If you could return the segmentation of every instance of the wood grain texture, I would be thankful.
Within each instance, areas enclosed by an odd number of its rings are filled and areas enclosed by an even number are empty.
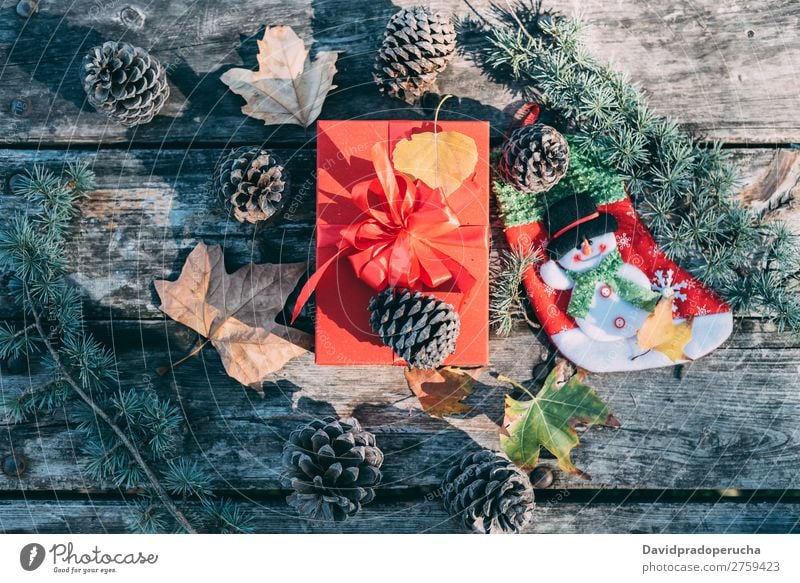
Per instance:
[[[279,488],[280,451],[291,430],[311,417],[355,415],[376,437],[385,454],[383,493],[436,488],[446,468],[471,448],[484,447],[499,450],[497,421],[501,419],[505,391],[488,373],[468,401],[474,412],[461,417],[435,419],[422,412],[407,389],[401,369],[390,367],[318,367],[310,354],[292,361],[265,385],[264,401],[226,376],[212,348],[176,368],[170,376],[158,377],[153,370],[187,354],[195,337],[175,322],[115,322],[96,328],[100,338],[115,348],[122,387],[151,385],[180,403],[187,420],[182,451],[206,464],[215,475],[213,487],[245,493],[271,492]],[[622,429],[597,428],[583,434],[581,446],[572,453],[575,464],[593,477],[587,482],[558,473],[554,488],[705,489],[800,489],[800,477],[795,470],[800,460],[800,394],[796,391],[800,348],[758,348],[726,346],[685,368],[681,379],[670,369],[588,376],[622,424]],[[85,478],[80,435],[72,429],[72,419],[58,415],[18,425],[0,424],[0,457],[14,451],[26,455],[29,468],[21,480],[0,475],[0,491],[108,491]],[[491,341],[490,352],[493,368],[519,380],[531,379],[533,366],[547,353],[542,341],[520,327],[511,337]],[[30,375],[3,375],[3,397],[43,382],[46,376],[35,360]]]
[[[212,149],[154,149],[132,150],[102,149],[95,154],[79,151],[40,150],[0,150],[0,221],[8,220],[24,204],[21,198],[9,193],[8,181],[12,176],[38,163],[59,171],[65,162],[78,159],[89,161],[97,174],[99,189],[83,202],[75,233],[71,266],[72,278],[86,299],[87,316],[96,318],[162,319],[152,285],[153,279],[175,278],[187,255],[199,241],[224,245],[227,265],[229,272],[248,262],[276,262],[313,261],[313,247],[315,184],[315,151],[282,149],[275,150],[286,162],[291,178],[291,198],[280,221],[261,231],[227,218],[208,187],[214,165],[222,150]],[[775,150],[735,150],[735,160],[741,171],[742,185],[751,182],[768,169]],[[796,202],[785,207],[777,214],[800,233],[800,207]],[[4,289],[0,289],[0,318],[16,317],[17,309]],[[499,220],[493,226],[493,250],[505,244]]]
[[[3,3],[4,17],[0,19],[0,79],[6,104],[16,96],[29,100],[28,114],[0,116],[0,134],[7,143],[64,144],[108,142],[165,143],[290,142],[297,145],[314,138],[298,129],[267,127],[240,114],[241,99],[227,92],[218,76],[232,66],[255,67],[255,41],[266,25],[289,24],[306,38],[315,38],[314,50],[340,50],[336,89],[329,98],[321,116],[328,119],[360,117],[404,118],[420,116],[401,102],[380,97],[371,77],[373,59],[389,16],[401,6],[413,5],[417,0],[379,1],[355,4],[349,0],[301,0],[290,3],[262,0],[245,4],[228,0],[157,0],[135,6],[142,18],[129,18],[127,1],[55,0],[42,5],[42,11],[27,22],[13,14],[13,3]],[[794,72],[800,62],[800,34],[793,24],[800,16],[800,6],[792,0],[776,0],[766,3],[667,0],[663,2],[575,0],[557,5],[565,14],[580,13],[588,25],[588,41],[595,56],[627,72],[646,89],[656,110],[670,115],[702,137],[737,143],[790,143],[800,141],[800,126],[796,114],[800,86]],[[167,108],[152,124],[133,130],[112,126],[85,104],[78,76],[79,60],[90,47],[108,39],[123,39],[147,48],[167,65],[173,93]],[[469,59],[459,55],[440,78],[440,90],[462,98],[460,104],[449,103],[445,114],[490,120],[498,137],[507,127],[514,97],[506,88],[490,83]],[[429,5],[461,15],[468,13],[467,5],[456,0],[432,0]],[[472,5],[485,12],[490,0],[473,0]]]
[[[523,531],[530,534],[629,533],[639,534],[664,533],[795,533],[800,531],[800,507],[795,504],[765,502],[743,503],[724,502],[714,503],[679,503],[583,504],[570,502],[568,497],[560,501],[539,504],[534,514],[534,522]],[[463,533],[458,522],[447,515],[436,501],[422,497],[413,501],[377,501],[344,523],[323,523],[302,519],[293,514],[291,509],[279,500],[244,503],[243,507],[253,519],[254,532],[269,533]],[[120,502],[91,499],[87,501],[16,501],[0,500],[0,533],[50,534],[55,533],[114,533],[129,532],[131,523],[127,508]]]
[[[325,105],[321,118],[420,118],[431,114],[380,96],[371,78],[372,62],[390,14],[417,1],[279,0],[155,0],[145,3],[52,0],[27,22],[14,14],[14,2],[0,2],[0,168],[0,222],[25,206],[9,189],[7,179],[36,162],[58,169],[66,160],[91,159],[101,187],[83,203],[70,259],[73,282],[80,288],[93,331],[115,349],[122,386],[149,386],[180,403],[187,422],[181,450],[212,470],[214,489],[245,497],[259,532],[457,532],[459,527],[444,514],[434,496],[445,467],[473,447],[499,448],[496,422],[501,419],[504,389],[488,374],[469,401],[474,412],[459,418],[435,419],[423,413],[409,393],[399,369],[388,367],[316,367],[310,354],[294,360],[268,383],[263,401],[227,377],[211,348],[163,377],[154,374],[157,367],[178,360],[192,348],[197,337],[159,312],[151,281],[174,276],[197,241],[223,245],[229,271],[248,262],[313,261],[315,133],[266,126],[241,114],[242,99],[226,91],[218,76],[233,66],[255,67],[256,42],[266,25],[290,24],[318,50],[340,50],[336,88]],[[798,531],[797,499],[800,456],[800,342],[758,318],[744,318],[724,347],[690,366],[637,373],[592,375],[589,379],[623,423],[621,430],[593,429],[583,434],[573,461],[594,478],[584,482],[559,473],[551,491],[542,495],[531,532],[786,532]],[[583,15],[592,53],[627,72],[645,88],[656,111],[670,115],[699,136],[741,146],[800,143],[800,85],[793,73],[800,62],[800,4],[789,0],[761,3],[666,0],[662,2],[571,0],[558,8]],[[0,405],[0,460],[12,452],[26,457],[29,466],[20,479],[0,474],[0,532],[122,532],[130,528],[112,487],[88,481],[75,418],[63,412],[18,425],[11,424]],[[279,480],[281,447],[292,428],[314,416],[353,414],[375,433],[386,453],[385,478],[375,503],[344,525],[325,526],[297,519],[285,505]],[[78,73],[81,57],[90,47],[108,39],[122,39],[147,48],[167,66],[173,96],[155,122],[131,131],[112,125],[85,103]],[[267,144],[288,162],[293,196],[281,221],[262,231],[233,222],[219,211],[207,184],[222,148],[244,143]],[[440,78],[440,91],[461,97],[448,102],[442,117],[489,119],[496,141],[507,128],[517,95],[491,81],[461,54]],[[800,234],[796,181],[798,158],[793,152],[765,147],[733,150],[744,184],[780,184],[775,200],[796,199],[775,213]],[[491,339],[492,368],[525,381],[548,354],[546,339],[519,326],[508,339]],[[625,493],[673,490],[728,493],[725,502],[633,501]],[[0,371],[0,401],[47,379],[40,361],[33,359],[25,376]],[[0,319],[19,315],[0,278]],[[432,0],[432,6],[465,15],[468,7],[457,0]],[[594,501],[594,490],[623,492],[620,503]],[[755,501],[732,495],[741,490],[761,492]],[[742,195],[759,203],[770,196],[750,190]],[[10,111],[14,98],[27,105],[22,116]],[[496,222],[494,251],[503,244]],[[490,0],[473,0],[472,4],[483,11]],[[100,497],[77,499],[84,491]]]

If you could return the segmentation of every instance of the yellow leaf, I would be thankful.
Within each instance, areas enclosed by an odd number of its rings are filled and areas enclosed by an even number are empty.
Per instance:
[[[655,309],[642,326],[637,335],[638,346],[645,350],[653,349],[666,355],[673,361],[683,360],[687,358],[683,350],[692,337],[692,325],[690,321],[675,324],[673,320],[673,297],[660,299]]]
[[[321,50],[312,63],[302,41],[289,26],[267,27],[263,40],[258,42],[259,50],[258,59],[259,67],[257,71],[240,68],[230,69],[221,76],[221,80],[233,91],[245,99],[246,105],[242,107],[242,112],[249,116],[262,120],[268,125],[289,123],[308,127],[319,115],[328,92],[335,87],[332,83],[336,68],[337,53]]]
[[[459,132],[446,131],[442,132],[427,132],[415,134],[408,139],[400,140],[394,148],[393,163],[397,170],[420,180],[431,188],[441,188],[444,194],[448,195],[455,191],[474,171],[478,161],[478,152],[476,143],[472,138]]]
[[[211,342],[218,352],[228,375],[263,395],[261,385],[267,376],[283,367],[289,360],[304,353],[310,345],[310,338],[306,333],[275,323],[276,315],[282,310],[288,296],[305,270],[305,264],[248,264],[231,275],[226,272],[221,248],[200,243],[189,255],[177,281],[156,280],[154,284],[162,303],[159,308],[170,317],[194,330]]]

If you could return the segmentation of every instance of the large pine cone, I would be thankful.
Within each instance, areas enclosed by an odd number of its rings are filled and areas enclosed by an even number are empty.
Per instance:
[[[323,420],[316,419],[292,432],[283,449],[282,459],[285,472],[281,482],[295,490],[286,500],[303,516],[315,519],[341,521],[358,512],[363,505],[373,501],[375,494],[374,489],[380,482],[382,475],[380,470],[384,457],[376,442],[374,435],[364,430],[355,418],[339,419],[327,418]]]
[[[508,460],[488,450],[482,450],[468,455],[448,470],[442,483],[443,505],[450,514],[462,521],[465,527],[475,532],[488,534],[517,532],[531,521],[534,507],[534,493],[528,477],[520,471]]]
[[[443,71],[455,50],[456,42],[456,33],[451,18],[422,5],[403,9],[393,15],[388,23],[383,42],[376,58],[374,78],[381,92],[403,100],[410,104],[416,103],[424,93],[432,89],[439,73]]]
[[[125,126],[134,126],[150,122],[165,104],[169,96],[169,88],[164,67],[145,50],[124,42],[108,41],[102,45],[92,48],[84,58],[82,67],[83,85],[89,101],[97,110],[103,112],[112,120]]]
[[[388,288],[370,300],[369,309],[371,313],[370,322],[373,331],[378,334],[385,345],[390,347],[412,367],[424,369],[435,368],[441,365],[446,358],[455,351],[457,338],[460,330],[460,318],[453,306],[434,297],[406,289]]]
[[[288,190],[288,174],[283,166],[272,153],[257,146],[245,146],[233,150],[219,159],[213,180],[213,184],[218,196],[229,213],[240,222],[254,223],[272,218],[278,213],[285,203]]]
[[[538,123],[521,127],[515,130],[504,144],[499,164],[499,169],[504,179],[523,192],[538,193],[547,191],[560,181],[567,171],[569,163],[569,146],[563,135],[553,128],[543,124]]]

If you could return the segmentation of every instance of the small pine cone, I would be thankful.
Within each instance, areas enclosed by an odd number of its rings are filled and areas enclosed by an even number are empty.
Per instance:
[[[442,72],[455,51],[456,41],[456,33],[451,18],[422,5],[403,9],[393,15],[388,23],[383,42],[376,59],[374,74],[374,78],[381,92],[403,100],[410,104],[415,104],[423,94],[433,88],[438,74]]]
[[[436,368],[441,365],[446,358],[455,351],[457,338],[460,330],[460,318],[454,307],[432,296],[407,289],[388,288],[370,300],[369,309],[371,313],[370,324],[373,331],[379,335],[383,343],[391,348],[412,367],[424,369]]]
[[[272,153],[257,146],[245,146],[233,150],[219,159],[212,182],[217,195],[228,212],[239,221],[254,223],[268,220],[277,214],[284,205],[288,191],[288,174],[282,164]]]
[[[343,521],[357,513],[362,506],[372,501],[375,496],[374,488],[379,485],[382,475],[380,470],[384,457],[382,451],[377,447],[374,435],[364,430],[355,418],[339,419],[327,418],[323,420],[316,419],[293,430],[283,449],[282,461],[284,469],[282,484],[295,490],[286,500],[303,516],[321,520]]]
[[[499,170],[505,180],[523,192],[534,193],[546,192],[561,180],[569,167],[569,146],[563,135],[553,128],[543,124],[538,123],[520,127],[514,131],[504,145],[499,163]]]
[[[513,463],[489,450],[482,450],[466,456],[448,470],[442,483],[443,504],[447,512],[462,521],[465,527],[475,532],[488,534],[517,532],[531,521],[534,507],[534,494],[528,477],[516,468]]]
[[[83,85],[89,101],[97,110],[104,113],[113,121],[129,127],[149,123],[165,104],[170,94],[165,69],[160,62],[143,49],[124,42],[109,41],[91,49],[84,58],[82,67]]]

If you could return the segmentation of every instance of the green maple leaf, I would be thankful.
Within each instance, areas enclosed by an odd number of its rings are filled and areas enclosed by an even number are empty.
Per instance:
[[[519,401],[506,395],[504,420],[500,438],[501,447],[510,460],[525,470],[536,466],[543,446],[558,459],[559,465],[565,472],[590,480],[588,475],[573,465],[570,456],[571,449],[579,445],[579,438],[575,428],[575,424],[596,425],[619,427],[620,423],[612,414],[607,406],[590,386],[583,384],[583,374],[574,374],[564,383],[558,382],[563,375],[563,368],[555,367],[548,376],[543,387],[535,397],[523,387],[505,376],[503,380],[520,388],[531,396],[531,400]]]

